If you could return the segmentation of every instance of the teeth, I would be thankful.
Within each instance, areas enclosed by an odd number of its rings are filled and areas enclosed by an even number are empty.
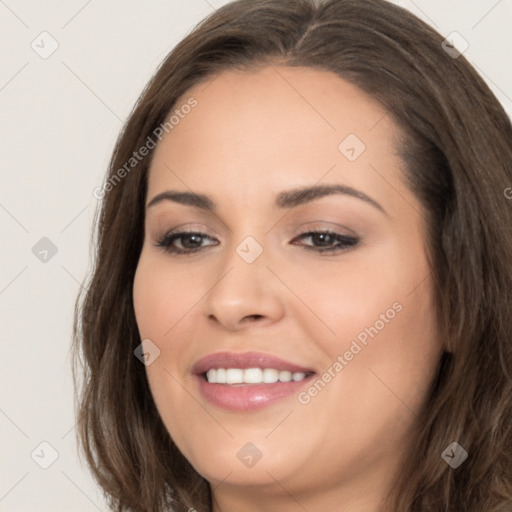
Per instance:
[[[245,369],[244,372],[243,377],[244,383],[258,383],[262,382],[262,377],[263,373],[262,369],[258,368],[251,368],[249,369]]]
[[[244,374],[243,370],[239,369],[227,369],[226,372],[226,384],[236,384],[243,383],[244,379]]]
[[[288,382],[292,381],[292,372],[288,371],[280,371],[279,374],[279,381],[282,382]]]
[[[279,379],[279,374],[278,370],[268,368],[263,370],[262,382],[267,383],[274,383],[278,381]]]
[[[225,384],[254,384],[282,382],[301,381],[306,377],[306,374],[301,372],[280,371],[276,369],[268,368],[252,368],[246,369],[230,368],[226,369],[222,368],[208,370],[206,374],[207,381],[210,383]]]

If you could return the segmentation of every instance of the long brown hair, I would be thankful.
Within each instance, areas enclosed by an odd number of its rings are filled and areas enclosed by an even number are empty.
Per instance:
[[[379,100],[406,135],[397,149],[404,161],[404,178],[425,207],[427,226],[427,251],[431,265],[439,329],[446,347],[437,376],[414,433],[416,443],[386,503],[392,511],[511,512],[512,499],[512,199],[512,133],[510,121],[493,93],[461,54],[457,59],[442,48],[443,37],[409,12],[383,0],[239,0],[223,6],[206,19],[171,51],[147,86],[128,119],[115,147],[97,220],[95,267],[76,303],[73,346],[79,442],[94,475],[115,511],[212,510],[210,487],[176,448],[156,411],[143,366],[133,353],[140,342],[132,300],[132,285],[144,237],[144,205],[151,152],[119,177],[134,152],[148,141],[190,87],[227,69],[247,70],[259,65],[305,66],[333,72]],[[454,440],[468,452],[468,459],[455,470],[442,459],[441,454]]]

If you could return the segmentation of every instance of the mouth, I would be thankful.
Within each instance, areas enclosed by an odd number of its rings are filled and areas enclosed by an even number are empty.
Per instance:
[[[209,383],[216,384],[241,385],[270,384],[278,382],[284,383],[289,382],[299,382],[303,380],[313,372],[292,372],[288,370],[278,370],[274,368],[260,368],[256,367],[247,369],[235,368],[212,368],[202,375],[205,380]]]
[[[192,371],[198,382],[200,392],[206,400],[215,406],[234,411],[249,411],[267,406],[296,393],[317,374],[314,370],[267,354],[252,352],[240,353],[220,352],[212,354],[201,359],[195,364]]]

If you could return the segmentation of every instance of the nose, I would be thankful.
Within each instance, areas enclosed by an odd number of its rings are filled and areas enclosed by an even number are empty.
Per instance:
[[[203,313],[212,324],[230,331],[239,331],[254,325],[267,326],[279,321],[284,313],[282,284],[266,266],[267,259],[264,250],[260,257],[251,263],[247,263],[233,250],[229,256],[223,261],[223,265],[218,274],[220,276],[213,285],[203,302]]]

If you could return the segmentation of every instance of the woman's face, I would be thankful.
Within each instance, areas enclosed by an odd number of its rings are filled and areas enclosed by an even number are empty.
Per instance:
[[[395,153],[394,139],[400,132],[383,107],[334,74],[318,70],[275,66],[252,72],[225,72],[189,90],[177,103],[175,109],[196,99],[197,106],[185,109],[156,147],[149,174],[144,243],[136,273],[133,292],[136,318],[145,351],[150,353],[146,370],[156,406],[173,440],[195,469],[215,486],[215,493],[223,502],[251,489],[255,496],[272,495],[294,504],[343,496],[346,502],[376,502],[413,440],[408,436],[426,399],[442,349],[436,330],[429,266],[426,259],[423,208],[403,183],[403,164]]]

